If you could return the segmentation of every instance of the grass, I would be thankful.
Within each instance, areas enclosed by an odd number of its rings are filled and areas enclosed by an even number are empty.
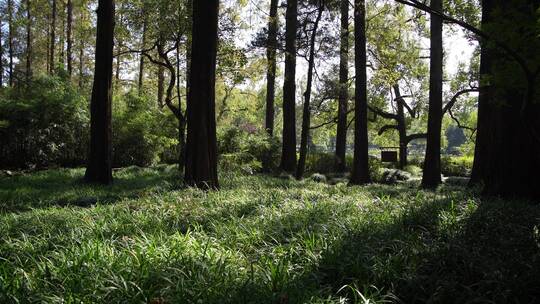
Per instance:
[[[259,176],[225,175],[221,177],[223,190],[209,193],[179,187],[178,178],[170,166],[151,169],[132,168],[116,172],[117,183],[111,188],[92,187],[81,184],[82,170],[57,170],[0,179],[0,303],[346,303],[422,303],[530,303],[540,301],[540,206],[529,202],[481,201],[473,193],[457,187],[446,186],[435,192],[420,192],[415,185],[352,187],[342,184],[331,186],[306,180],[301,182]]]

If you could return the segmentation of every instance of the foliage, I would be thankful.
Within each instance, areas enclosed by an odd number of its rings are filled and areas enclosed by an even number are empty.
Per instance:
[[[0,96],[0,138],[0,167],[23,168],[33,167],[66,166],[83,165],[85,161],[88,138],[89,121],[88,106],[86,99],[82,97],[66,78],[43,76],[32,80],[27,86],[3,90]]]
[[[441,168],[443,175],[447,176],[451,176],[466,177],[470,176],[472,170],[474,159],[472,156],[465,156],[457,157],[443,156],[441,159]]]
[[[117,183],[111,188],[93,187],[76,182],[83,175],[83,170],[55,170],[0,180],[0,199],[4,207],[0,215],[0,302],[58,302],[231,303],[427,303],[467,302],[470,298],[480,302],[533,303],[538,290],[540,207],[526,202],[493,200],[482,202],[473,194],[461,188],[444,187],[436,192],[418,190],[416,185],[350,187],[344,184],[333,186],[320,183],[228,174],[222,176],[222,192],[206,192],[190,189],[174,190],[177,177],[166,172],[170,167],[150,169],[135,168],[115,172]],[[97,205],[77,207],[76,202],[88,197],[96,197]]]

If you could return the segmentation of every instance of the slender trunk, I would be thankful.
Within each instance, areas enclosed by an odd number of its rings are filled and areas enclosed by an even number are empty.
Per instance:
[[[51,21],[50,40],[50,49],[49,53],[50,59],[49,58],[50,69],[49,73],[52,74],[54,73],[56,68],[55,59],[56,37],[56,29],[57,7],[57,0],[53,0],[52,3]]]
[[[33,75],[32,68],[32,59],[33,55],[32,44],[32,21],[31,8],[31,4],[30,0],[26,0],[26,13],[27,17],[26,30],[26,71],[27,81],[28,83],[31,79]]]
[[[266,108],[266,123],[265,128],[269,135],[273,137],[274,130],[275,108],[274,110],[275,105],[274,101],[275,97],[276,62],[276,56],[278,44],[277,37],[279,20],[277,15],[278,7],[278,0],[271,0],[269,21],[268,26],[268,35],[267,58],[268,63],[267,74],[267,85]]]
[[[315,62],[315,55],[316,39],[318,28],[324,9],[324,0],[319,0],[321,1],[317,18],[314,24],[310,44],[310,50],[308,64],[308,74],[306,90],[304,94],[304,100],[303,115],[301,135],[300,155],[296,173],[296,178],[300,180],[303,178],[308,151],[308,142],[310,138],[311,114],[311,103],[310,105],[313,79],[313,73]]]
[[[3,58],[4,54],[3,34],[3,29],[2,31],[3,25],[3,23],[0,17],[0,89],[1,87],[2,89],[4,82],[4,67],[3,60],[1,60]]]
[[[336,138],[335,163],[335,172],[342,173],[347,170],[346,165],[346,148],[347,142],[348,120],[347,116],[349,95],[348,90],[349,72],[348,68],[349,54],[349,0],[341,0],[341,36],[340,57],[339,88],[338,111],[338,118]]]
[[[79,51],[79,89],[81,89],[83,88],[84,80],[84,49],[85,45],[83,41],[81,41],[81,43]]]
[[[280,170],[290,173],[295,173],[297,164],[296,153],[296,82],[296,38],[298,22],[297,20],[298,0],[288,0],[286,14],[286,36],[285,59],[285,76],[283,92],[283,143]]]
[[[399,86],[397,83],[394,87],[394,91],[396,96],[397,110],[397,123],[399,135],[399,143],[400,141],[399,150],[399,167],[402,171],[406,167],[408,162],[407,157],[408,159],[408,151],[407,130],[405,114],[405,107],[404,105],[405,101],[401,94]]]
[[[140,96],[142,93],[144,81],[145,58],[141,53],[140,58],[139,66],[138,85],[138,90]],[[141,46],[141,50],[146,48],[146,44],[147,28],[148,18],[145,14],[145,16],[143,22],[143,28]]]
[[[161,65],[160,66],[159,64],[157,72],[158,84],[157,92],[158,106],[161,110],[164,106],[164,93],[165,73],[165,68]]]
[[[350,183],[354,185],[363,185],[371,182],[369,167],[368,121],[367,112],[368,107],[367,94],[367,53],[366,30],[366,9],[365,0],[355,0],[355,67],[356,71],[355,88],[355,134],[354,163]]]
[[[116,45],[116,53],[119,54],[114,57],[116,57],[115,74],[115,79],[114,86],[115,90],[119,90],[121,83],[120,75],[121,71],[122,61],[122,57],[120,54],[122,50],[123,46],[123,41],[122,37],[117,37],[121,35],[117,35],[116,40],[115,47]],[[120,13],[117,14],[120,15],[118,19],[120,24],[123,25],[124,21],[124,17],[122,13],[122,7],[120,7]]]
[[[441,157],[440,153],[441,147],[442,112],[443,106],[442,98],[443,82],[443,23],[441,18],[435,14],[431,14],[431,39],[430,88],[427,143],[422,185],[423,188],[436,189],[441,182]],[[437,11],[442,11],[443,5],[441,0],[431,0],[431,8]]]
[[[178,125],[179,135],[178,139],[179,141],[178,145],[178,149],[179,155],[178,156],[179,172],[183,172],[184,168],[185,158],[185,131],[186,123],[183,114],[179,117],[177,117],[178,121]],[[178,109],[180,113],[183,113],[182,101],[181,88],[181,84],[180,69],[181,71],[180,62],[180,51],[181,53],[180,46],[180,42],[181,36],[177,42],[176,57],[176,90],[178,101]]]
[[[13,15],[14,5],[13,0],[8,0],[8,19],[9,35],[8,39],[9,55],[9,85],[12,86],[14,85],[14,34]]]
[[[73,69],[72,65],[73,57],[72,53],[73,43],[73,39],[72,34],[73,30],[73,4],[72,0],[68,0],[67,5],[67,52],[66,50],[67,56],[67,69],[69,77],[71,78],[73,73]]]
[[[61,26],[60,35],[60,39],[59,43],[60,47],[59,66],[60,66],[64,67],[65,61],[65,55],[66,25],[66,19],[61,17],[65,17],[61,15],[56,18],[61,18],[62,23]],[[65,0],[61,0],[61,5],[63,5],[63,7],[60,11],[65,14],[67,9],[67,7],[64,1]]]
[[[219,189],[217,170],[217,146],[215,112],[215,83],[219,4],[219,0],[207,0],[205,1],[195,1],[193,5],[192,56],[190,82],[191,87],[189,91],[187,115],[187,135],[186,154],[185,183],[188,185],[206,189]]]
[[[90,150],[87,170],[84,178],[88,182],[106,184],[112,184],[112,134],[111,117],[112,111],[111,107],[112,97],[112,79],[115,17],[114,19],[114,0],[99,0],[97,17],[96,55],[94,81],[91,103],[91,131]]]

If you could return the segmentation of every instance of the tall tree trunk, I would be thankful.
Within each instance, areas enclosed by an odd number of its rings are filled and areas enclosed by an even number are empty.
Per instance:
[[[8,27],[9,33],[8,32],[9,61],[9,85],[12,86],[14,85],[14,26],[13,22],[14,6],[13,0],[8,0]]]
[[[139,66],[138,85],[138,90],[140,96],[142,93],[144,81],[145,60],[144,54],[143,56],[141,53],[140,58]],[[145,49],[146,45],[148,17],[147,17],[145,13],[145,16],[143,20],[143,29],[141,45],[141,50]]]
[[[397,110],[397,123],[399,135],[399,168],[402,170],[407,166],[408,160],[407,161],[408,155],[408,145],[409,143],[407,139],[407,130],[405,114],[405,107],[404,105],[405,101],[401,94],[400,89],[398,83],[394,87],[394,91],[396,96]]]
[[[66,17],[61,15],[56,17],[61,19],[62,22],[61,26],[60,35],[60,39],[59,43],[60,49],[59,64],[60,66],[65,67],[65,53],[66,33],[66,18],[62,18],[62,17]],[[63,6],[61,10],[59,11],[62,12],[65,16],[66,14],[67,6],[64,1],[65,0],[61,0],[61,6]]]
[[[179,139],[178,148],[178,156],[179,172],[183,172],[184,168],[185,160],[185,132],[186,126],[185,115],[184,117],[182,113],[181,117],[177,117],[178,121],[178,126],[179,134],[178,141]],[[178,112],[183,113],[182,101],[181,88],[181,80],[180,73],[181,67],[180,65],[181,59],[180,55],[181,51],[180,47],[181,45],[181,36],[179,36],[177,41],[176,58],[176,90],[178,101]],[[179,27],[181,22],[181,18],[179,21]]]
[[[185,183],[188,185],[206,189],[219,189],[217,169],[217,146],[215,112],[215,83],[219,4],[219,0],[193,1],[192,59],[191,64],[190,83],[191,87],[189,91],[187,114],[187,128]]]
[[[3,29],[3,23],[1,17],[0,19],[0,88],[2,88],[4,84],[4,66],[2,58],[4,57],[4,45],[3,41],[4,35],[3,37],[3,32],[2,27]]]
[[[365,0],[355,0],[355,16],[354,20],[355,26],[355,67],[356,71],[355,88],[355,133],[354,162],[350,183],[354,185],[363,185],[371,182],[369,167],[368,119],[367,114],[368,105],[367,96],[367,53],[366,30],[366,9]]]
[[[85,178],[86,182],[108,184],[112,184],[112,128],[111,124],[112,82],[113,59],[115,15],[114,0],[99,0],[97,12],[97,27],[94,81],[91,102],[91,129],[90,150]]]
[[[296,38],[298,23],[297,18],[298,0],[288,0],[286,14],[286,35],[285,58],[285,76],[283,92],[283,143],[280,169],[289,173],[295,173],[297,164],[296,153],[296,66]]]
[[[73,0],[67,0],[67,52],[66,50],[67,56],[67,69],[69,77],[71,78],[73,73],[73,65],[72,67],[73,61],[72,49],[73,47],[73,33],[72,35],[73,29]]]
[[[82,89],[84,84],[84,51],[85,45],[84,41],[81,41],[79,52],[79,85],[78,83],[79,89]]]
[[[310,44],[310,50],[308,62],[307,86],[304,95],[304,102],[302,126],[301,136],[300,155],[296,173],[296,178],[300,180],[303,178],[308,150],[308,141],[310,137],[311,115],[311,103],[310,105],[313,79],[313,73],[315,62],[315,55],[316,39],[318,28],[324,9],[324,0],[320,0],[320,5],[318,14],[313,27]]]
[[[441,18],[435,14],[431,14],[431,33],[430,86],[429,108],[428,121],[428,131],[426,152],[422,183],[422,188],[435,189],[441,184],[441,136],[443,109],[442,95],[443,85],[443,23]],[[438,11],[442,11],[443,5],[441,0],[431,0],[431,9]]]
[[[50,69],[49,73],[52,74],[54,73],[56,68],[55,59],[56,37],[56,29],[57,7],[57,0],[52,0],[51,22],[50,39],[50,49],[49,53],[50,57],[49,61],[50,63]]]
[[[165,68],[161,65],[160,66],[159,64],[157,72],[158,84],[157,92],[158,106],[161,110],[164,106],[164,94],[165,72]]]
[[[31,4],[30,0],[26,0],[26,18],[27,16],[26,25],[26,72],[27,82],[29,82],[33,76],[32,65],[33,50],[32,47],[32,21],[31,8]]]
[[[489,87],[482,92],[479,99],[478,128],[472,183],[484,184],[484,194],[509,198],[527,198],[537,200],[540,195],[540,188],[536,177],[540,169],[540,109],[540,105],[536,91],[540,85],[539,76],[522,76],[523,71],[515,70],[516,64],[483,40],[481,58],[481,74],[489,76],[484,78],[490,80]],[[504,1],[500,0],[483,0],[483,28],[497,35],[500,40],[512,39],[514,47],[528,62],[529,68],[538,68],[540,40],[533,29],[537,23],[536,9],[540,4],[539,0]],[[503,81],[509,77],[523,77],[517,81]],[[527,83],[526,87],[516,87],[516,83]],[[505,31],[497,31],[503,27]],[[515,23],[515,27],[508,26]]]
[[[335,157],[335,172],[342,173],[347,170],[346,165],[346,152],[347,142],[348,120],[347,114],[348,110],[349,92],[348,82],[349,80],[349,68],[348,64],[349,58],[349,0],[340,0],[341,9],[341,35],[340,58],[339,87],[338,112],[338,118],[336,138]]]
[[[267,71],[267,85],[266,108],[266,123],[265,128],[269,135],[273,137],[274,130],[275,108],[275,90],[276,68],[276,56],[278,44],[277,37],[279,20],[277,15],[278,7],[278,0],[271,0],[270,9],[270,13],[268,25],[268,34],[267,57],[268,64]]]

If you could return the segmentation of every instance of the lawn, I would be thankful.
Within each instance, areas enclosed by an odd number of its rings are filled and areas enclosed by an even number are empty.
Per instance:
[[[115,172],[116,184],[111,187],[91,187],[80,183],[84,171],[63,169],[0,178],[0,303],[352,303],[413,302],[452,303],[531,303],[540,302],[540,205],[530,202],[481,199],[473,192],[454,186],[444,186],[436,192],[419,191],[415,183],[387,186],[348,187],[345,183],[332,186],[307,180],[301,182],[255,175],[222,174],[222,191],[210,192],[182,188],[173,167],[162,166],[150,169],[129,168]]]

